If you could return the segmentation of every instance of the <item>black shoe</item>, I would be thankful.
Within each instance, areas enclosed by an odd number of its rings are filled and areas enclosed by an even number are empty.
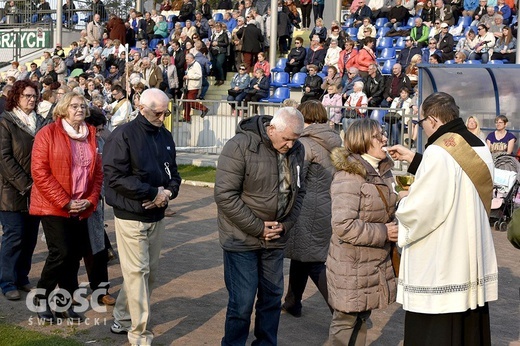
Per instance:
[[[301,308],[290,307],[284,303],[282,306],[282,310],[297,318],[301,317]]]
[[[47,303],[45,303],[45,310],[37,313],[39,319],[45,323],[51,324],[56,323],[56,318]],[[40,306],[40,304],[42,301],[36,298],[35,299],[35,304],[36,306]]]
[[[84,317],[74,311],[72,307],[70,307],[70,308],[63,312],[61,314],[57,313],[56,314],[57,317],[61,317],[67,319],[73,320],[75,322],[79,323],[84,321]]]
[[[201,118],[203,118],[209,113],[209,109],[207,109],[203,111],[200,115]]]

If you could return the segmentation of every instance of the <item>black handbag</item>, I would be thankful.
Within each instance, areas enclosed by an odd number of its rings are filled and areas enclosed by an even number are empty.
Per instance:
[[[241,90],[236,90],[233,88],[229,89],[228,90],[228,95],[233,97],[237,97],[239,95],[244,91],[240,89]]]

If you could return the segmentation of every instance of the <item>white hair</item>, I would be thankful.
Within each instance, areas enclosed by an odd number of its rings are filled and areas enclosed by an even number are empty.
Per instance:
[[[293,133],[298,135],[302,133],[304,128],[304,118],[301,112],[297,109],[293,107],[282,107],[276,111],[269,125],[275,126],[276,131],[280,132],[285,130],[289,125]]]

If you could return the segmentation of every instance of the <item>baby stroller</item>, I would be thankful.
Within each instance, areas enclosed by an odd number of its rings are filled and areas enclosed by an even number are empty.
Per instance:
[[[513,212],[515,203],[514,202],[518,190],[520,178],[520,164],[515,157],[503,153],[493,156],[495,169],[493,183],[494,183],[493,196],[490,217],[490,224],[492,224],[496,230],[505,231],[507,230],[507,224],[510,219]]]

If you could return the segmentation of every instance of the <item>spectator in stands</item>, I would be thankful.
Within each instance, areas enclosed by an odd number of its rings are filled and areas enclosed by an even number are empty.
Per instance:
[[[448,5],[444,4],[443,0],[436,0],[435,3],[435,20],[444,23],[448,24],[450,26],[455,24],[455,21],[452,10],[451,5]]]
[[[434,65],[436,64],[440,64],[444,62],[442,59],[441,55],[437,54],[432,54],[429,59],[429,63]]]
[[[497,6],[495,6],[495,12],[503,16],[503,22],[505,25],[509,25],[512,14],[511,8],[505,3],[505,0],[497,0]]]
[[[207,0],[200,0],[199,7],[198,5],[197,11],[201,12],[202,16],[208,20],[212,19],[212,10],[210,5]]]
[[[341,51],[338,63],[338,70],[342,76],[342,85],[345,85],[347,77],[347,72],[350,67],[353,67],[355,62],[358,51],[354,48],[355,42],[349,39],[345,43],[345,49]]]
[[[107,24],[106,28],[109,34],[109,38],[113,40],[119,40],[123,45],[124,46],[126,42],[126,29],[124,21],[119,17],[111,13],[110,18],[110,19]]]
[[[264,38],[262,34],[260,29],[255,26],[255,21],[250,19],[245,27],[241,27],[236,34],[237,38],[242,41],[241,51],[243,55],[243,61],[248,69],[248,73],[251,71],[256,61],[256,57],[259,52],[262,51],[262,45]]]
[[[433,4],[432,0],[427,0],[422,9],[420,17],[422,19],[423,23],[429,27],[432,27],[435,21],[435,7]],[[440,20],[439,23],[440,25]]]
[[[300,7],[302,15],[301,14],[302,20],[302,30],[309,30],[311,21],[312,1],[313,0],[300,0]]]
[[[119,74],[120,77],[125,72],[126,68],[126,50],[125,52],[124,50],[120,52],[118,57],[115,57],[117,58],[113,60],[113,65],[114,65],[118,68]]]
[[[303,46],[303,37],[295,37],[295,47],[291,49],[288,55],[286,65],[284,71],[291,74],[291,77],[295,73],[299,72],[303,67],[307,51]]]
[[[512,154],[514,149],[515,143],[517,139],[514,134],[506,130],[508,119],[505,115],[500,115],[495,118],[495,124],[496,130],[489,133],[486,138],[486,142],[492,153],[506,153],[510,155]]]
[[[300,26],[301,20],[300,15],[299,13],[296,5],[293,0],[286,0],[285,3],[285,7],[286,7],[288,11],[286,12],[289,18],[291,25],[299,29],[302,27]]]
[[[100,16],[99,14],[95,14],[92,21],[87,24],[87,42],[92,45],[94,41],[97,41],[98,43],[102,41],[102,37],[104,30],[103,24],[101,22]]]
[[[337,40],[333,40],[330,42],[330,46],[327,50],[324,63],[325,66],[333,66],[337,69],[338,69],[338,65],[340,54],[342,50],[338,45],[338,41]]]
[[[324,65],[325,58],[327,50],[322,47],[319,37],[316,35],[312,37],[311,44],[308,50],[304,61],[304,65],[300,71],[303,72],[307,72],[309,64],[315,65],[317,69],[321,70]]]
[[[195,11],[195,7],[193,3],[189,0],[183,0],[183,4],[179,12],[179,16],[173,16],[172,21],[173,23],[180,22],[184,22],[187,20],[193,20],[194,18]]]
[[[83,93],[83,94],[88,101],[92,101],[93,97],[97,94],[96,91],[95,84],[92,78],[87,81],[86,88]]]
[[[421,54],[416,54],[411,58],[410,63],[406,68],[405,70],[405,74],[407,75],[410,80],[412,88],[416,86],[418,82],[418,69],[417,65],[421,63],[422,62],[422,58]]]
[[[414,41],[410,36],[406,36],[404,40],[405,42],[405,46],[400,53],[397,61],[405,70],[407,66],[408,66],[413,56],[422,54],[422,52],[420,48],[414,46]]]
[[[504,26],[503,19],[501,15],[497,15],[494,20],[494,24],[489,27],[488,30],[490,32],[495,36],[495,39],[497,39],[502,36],[502,29]]]
[[[476,26],[482,17],[483,16],[487,13],[487,0],[479,0],[478,5],[472,11],[471,9],[464,12],[464,15],[467,15],[472,17],[473,21],[471,24],[472,26]]]
[[[52,61],[52,59],[50,64],[47,64],[45,73],[43,73],[40,79],[41,83],[46,77],[50,77],[52,78],[52,82],[57,82],[57,75],[55,71],[54,70],[54,65]]]
[[[492,6],[488,6],[486,10],[486,14],[483,15],[478,24],[484,24],[488,29],[494,24],[495,20],[495,18],[499,15],[495,12],[495,8]]]
[[[63,60],[58,56],[53,56],[53,60],[54,70],[57,76],[57,80],[61,83],[64,83],[67,75],[67,68],[65,64],[65,61]]]
[[[167,23],[162,15],[158,15],[158,22],[155,24],[152,39],[163,39],[167,37],[168,37],[168,27],[167,29],[168,24]]]
[[[443,61],[452,60],[454,56],[454,40],[453,36],[448,31],[449,27],[447,23],[441,23],[441,31],[438,35],[434,36],[437,41],[437,47],[442,53],[441,57]]]
[[[162,73],[156,64],[151,62],[149,57],[144,57],[141,62],[141,73],[143,78],[145,82],[146,87],[151,88],[158,88],[163,80]]]
[[[183,78],[184,83],[185,82],[187,90],[183,98],[187,100],[195,100],[197,97],[202,85],[202,70],[200,65],[194,58],[193,54],[189,53],[186,56],[186,61],[187,67],[186,74]],[[206,106],[198,102],[184,102],[184,120],[191,123],[191,109],[193,108],[201,111],[201,118],[203,118],[208,114],[209,110]]]
[[[228,91],[227,101],[232,102],[230,105],[232,109],[232,115],[235,116],[236,114],[236,106],[235,101],[240,107],[242,100],[244,100],[247,94],[247,89],[249,86],[251,80],[249,75],[247,72],[247,67],[243,63],[239,68],[239,72],[235,74],[231,82],[231,87]]]
[[[290,21],[288,14],[289,10],[283,5],[282,7],[283,1],[279,0],[278,3],[279,4],[278,9],[277,40],[278,39],[279,54],[282,55],[287,54],[290,46],[291,34],[292,27]],[[248,23],[249,25],[249,18]]]
[[[232,0],[219,0],[217,7],[218,10],[232,10],[233,8],[233,4]]]
[[[130,121],[130,115],[132,111],[132,106],[130,101],[126,97],[124,89],[119,85],[113,85],[111,89],[111,93],[113,101],[111,104],[106,107],[105,111],[107,111],[106,115],[108,122],[107,128],[111,133],[118,126]]]
[[[172,11],[172,6],[170,0],[163,0],[160,5],[159,13],[160,12],[161,13],[164,11],[169,12],[167,11]]]
[[[361,0],[357,2],[359,6],[356,10],[351,16],[354,20],[354,26],[359,28],[362,25],[365,18],[369,18],[368,19],[372,17],[372,13],[371,9],[367,4],[366,6],[365,0]]]
[[[185,74],[185,63],[186,65],[185,55],[180,46],[179,42],[173,42],[172,45],[173,49],[170,54],[172,58],[172,61],[176,67],[179,84],[179,88],[177,92],[177,99],[181,96],[182,91],[181,90],[184,83],[184,79],[183,78]]]
[[[37,76],[36,77],[38,81],[41,76],[41,72],[38,68],[37,64],[33,62],[33,63],[30,64],[29,79],[33,80],[32,79],[33,76]]]
[[[139,73],[140,74],[142,70],[141,66],[142,62],[141,56],[139,52],[135,52],[135,50],[132,56],[134,58],[128,63],[127,67],[129,74],[135,73]]]
[[[20,71],[20,73],[16,79],[19,80],[28,80],[29,78],[29,72],[27,70],[27,66],[24,64],[19,67]],[[1,115],[1,111],[0,113]]]
[[[364,81],[364,86],[363,90],[367,97],[368,107],[379,107],[383,99],[383,96],[385,84],[384,79],[378,69],[378,64],[371,64],[368,69],[368,74]]]
[[[455,64],[463,64],[465,61],[467,57],[466,56],[464,53],[465,52],[459,51],[461,52],[456,52],[454,58]]]
[[[406,22],[409,16],[409,13],[407,9],[403,6],[402,5],[402,0],[396,0],[395,4],[397,4],[395,6],[391,8],[389,14],[388,12],[388,16],[389,22],[384,25],[387,27],[392,27],[396,30]]]
[[[376,63],[376,56],[374,52],[375,43],[375,39],[371,37],[366,37],[363,42],[363,48],[359,50],[358,54],[354,63],[354,67],[358,68],[360,75],[364,78],[368,73],[368,66],[372,63]]]
[[[191,20],[187,20],[185,23],[185,27],[183,29],[182,27],[182,32],[184,32],[191,40],[193,36],[195,34],[197,34],[197,29],[194,25],[193,27]]]
[[[492,50],[495,44],[495,39],[494,35],[490,32],[488,32],[488,28],[483,24],[479,24],[478,29],[478,34],[476,38],[470,43],[470,47],[472,47],[472,51],[467,58],[470,60],[481,60],[483,64],[488,62],[490,57],[489,50]]]
[[[399,92],[399,96],[394,99],[390,107],[391,109],[388,113],[392,117],[387,116],[385,120],[390,122],[385,122],[385,128],[390,129],[389,137],[390,141],[390,145],[399,144],[400,140],[401,133],[402,121],[408,124],[408,119],[412,114],[412,101],[410,97],[410,91],[407,87],[402,87]]]
[[[481,139],[484,143],[486,139],[484,134],[481,130],[481,129],[478,118],[475,116],[469,116],[466,121],[466,126],[470,132]]]
[[[397,62],[392,68],[392,77],[388,78],[385,84],[385,89],[383,95],[383,100],[380,107],[388,108],[392,102],[395,98],[400,96],[400,91],[404,88],[411,90],[411,83],[409,79],[406,75],[402,70],[402,66]]]
[[[12,77],[18,78],[19,74],[20,74],[19,67],[19,62],[15,61],[14,60],[11,64],[11,67],[6,71],[5,72],[5,77],[14,76]]]
[[[439,56],[443,53],[441,51],[437,49],[437,42],[435,38],[429,38],[428,43],[428,47],[425,48],[421,51],[423,51],[422,56],[422,61],[426,63],[430,61],[429,60],[430,56],[434,54],[438,54]]]
[[[427,46],[428,39],[429,35],[429,31],[430,31],[428,26],[424,24],[421,18],[415,18],[414,22],[415,26],[411,29],[410,36],[411,38],[419,49]]]
[[[502,35],[496,41],[491,60],[506,60],[510,63],[516,63],[516,51],[517,39],[512,36],[511,28],[505,25],[502,29]]]
[[[314,20],[316,25],[318,19],[321,18],[323,18],[324,9],[325,5],[325,0],[313,0],[313,6]]]
[[[264,76],[268,77],[269,78],[271,73],[270,66],[269,62],[266,60],[265,53],[263,52],[261,52],[257,54],[257,61],[255,65],[253,70],[256,71],[256,69],[260,68],[264,70]]]
[[[200,38],[202,39],[206,38],[210,38],[212,33],[211,28],[209,22],[206,18],[202,17],[202,14],[198,11],[195,15],[195,25]],[[211,21],[213,22],[212,18]]]
[[[332,41],[335,40],[337,41],[337,46],[340,50],[340,51],[345,48],[344,47],[346,40],[341,34],[340,36],[340,30],[339,26],[333,26],[331,29],[331,34],[329,35],[324,43],[324,47],[328,49],[330,46]]]
[[[245,22],[244,17],[237,17],[237,25],[231,33],[232,42],[232,46],[231,53],[234,59],[235,70],[239,71],[238,70],[239,66],[243,61],[242,48],[243,50],[243,43],[242,36],[238,37],[237,34],[239,31],[245,27]],[[234,15],[237,13],[235,10]]]
[[[224,18],[224,23],[226,24],[227,30],[230,33],[232,33],[233,29],[237,26],[237,22],[236,20],[233,16],[231,12],[225,12],[223,16]]]
[[[19,9],[13,0],[12,0],[8,2],[6,1],[3,13],[3,16],[0,21],[0,24],[4,24],[8,22],[7,17],[7,16],[11,16],[10,19],[10,23],[18,23],[19,21],[19,14],[18,16]]]
[[[320,17],[315,20],[315,26],[308,37],[312,40],[314,36],[315,35],[319,36],[320,43],[322,43],[326,41],[327,35],[327,29],[324,25],[323,21]]]
[[[338,134],[341,130],[341,122],[343,111],[343,104],[344,102],[341,95],[341,86],[333,84],[328,86],[325,93],[322,98],[321,103],[326,109],[329,115],[329,126],[333,128]],[[301,298],[294,297],[294,287],[290,287],[286,296],[286,300],[282,308],[295,317],[299,317],[301,308]],[[306,102],[306,104],[318,101],[313,100]],[[324,297],[327,301],[327,296],[325,293]],[[301,289],[296,288],[296,292]],[[297,287],[302,285],[296,285]],[[298,292],[296,296],[299,296]],[[289,304],[288,301],[292,301]]]
[[[137,16],[137,11],[136,13],[135,9],[131,9],[129,15],[128,22],[130,26],[134,33],[134,37],[135,36],[138,34],[139,30],[139,20]]]
[[[353,91],[354,83],[358,81],[363,81],[362,77],[359,74],[359,70],[355,67],[349,67],[346,71],[344,81],[344,85],[341,92],[344,100],[348,99],[348,97]]]
[[[138,12],[137,15],[139,19],[138,26],[138,32],[136,36],[138,40],[144,39],[149,41],[154,38],[157,23],[151,18],[150,12],[146,12],[143,19],[141,16],[140,12]],[[167,23],[165,28],[164,25],[161,25],[162,33],[164,35],[165,31],[167,36]],[[164,36],[159,37],[164,39]]]
[[[305,80],[303,87],[303,95],[301,99],[300,104],[308,100],[319,100],[323,93],[321,86],[323,82],[322,78],[318,74],[317,76],[318,70],[318,66],[311,64],[307,66],[308,74]]]
[[[37,21],[47,21],[51,19],[50,14],[51,8],[49,3],[45,0],[40,0],[40,2],[37,7],[37,13],[36,18],[37,16]],[[33,19],[33,23],[35,22]]]
[[[52,60],[50,51],[44,51],[43,54],[43,60],[41,64],[40,65],[40,70],[41,74],[44,74],[47,70],[47,65],[52,64]]]
[[[217,86],[224,84],[226,79],[224,66],[226,58],[226,54],[228,49],[229,43],[229,39],[227,33],[223,27],[226,26],[222,23],[215,23],[215,31],[211,38],[211,49],[210,49],[212,60],[213,71],[214,71],[216,81],[215,84]]]
[[[263,69],[257,69],[254,73],[255,77],[251,79],[248,86],[246,90],[246,95],[243,101],[246,108],[249,102],[259,102],[260,100],[269,96],[269,89],[270,85],[269,78],[265,77]],[[253,114],[258,114],[258,106],[254,104],[253,109]]]
[[[358,41],[362,40],[366,37],[371,37],[375,38],[376,36],[377,30],[374,25],[371,24],[371,22],[370,18],[364,18],[362,24],[358,29],[357,37]]]
[[[328,86],[331,85],[339,85],[341,90],[341,76],[336,67],[332,65],[327,67],[327,75],[323,81],[321,87],[325,92],[328,90]]]
[[[355,81],[353,88],[353,92],[349,96],[344,104],[347,108],[345,112],[345,116],[342,120],[342,128],[345,133],[353,121],[359,118],[365,117],[367,113],[367,110],[359,107],[367,107],[368,103],[367,98],[363,91],[364,87],[364,83],[361,81]]]

